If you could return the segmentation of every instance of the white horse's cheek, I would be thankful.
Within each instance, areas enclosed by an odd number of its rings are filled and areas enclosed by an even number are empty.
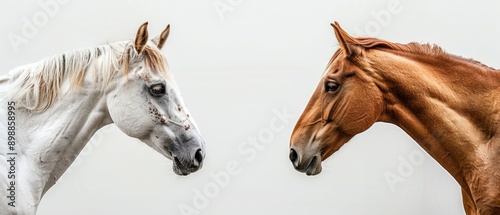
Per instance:
[[[130,92],[122,92],[118,96],[116,92],[111,93],[107,103],[110,115],[113,121],[117,127],[129,136],[137,138],[141,138],[147,135],[150,130],[147,126],[151,124],[149,117],[143,117],[148,115],[147,111],[147,107],[142,104],[144,99],[139,97],[137,92],[134,93]]]

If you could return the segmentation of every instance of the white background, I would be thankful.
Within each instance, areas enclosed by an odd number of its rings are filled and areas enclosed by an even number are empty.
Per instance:
[[[81,215],[181,214],[180,205],[188,206],[200,214],[215,215],[300,214],[338,214],[345,215],[384,214],[426,215],[463,214],[459,187],[453,178],[400,129],[392,125],[378,123],[367,131],[357,136],[325,162],[323,171],[319,176],[308,177],[295,171],[288,159],[288,142],[293,126],[306,104],[337,44],[329,22],[337,21],[349,32],[361,36],[375,36],[391,41],[405,43],[413,41],[439,44],[449,52],[478,60],[493,67],[499,68],[500,30],[500,4],[494,1],[366,0],[307,1],[291,0],[161,0],[61,1],[54,13],[46,12],[40,5],[50,0],[3,1],[0,10],[1,27],[0,34],[0,70],[3,75],[14,67],[68,50],[89,47],[113,41],[133,39],[138,26],[149,20],[150,35],[157,35],[167,24],[171,24],[171,33],[163,52],[166,56],[185,100],[206,141],[207,155],[203,169],[187,177],[179,177],[172,172],[171,163],[144,144],[123,134],[115,126],[108,126],[96,134],[77,160],[43,199],[39,208],[38,215]],[[274,132],[273,139],[252,157],[238,152],[238,147],[248,147],[248,139],[256,137],[269,127],[269,122],[276,117],[275,110],[295,115],[283,130]],[[215,186],[219,190],[209,189],[208,198],[205,189],[215,185],[212,175],[221,173],[229,162],[238,163],[239,173],[231,177],[228,185]],[[23,32],[23,27],[38,17],[37,32],[30,35]],[[413,155],[423,155],[422,163],[410,164],[411,168],[401,168]],[[25,43],[15,45],[9,39],[13,34],[26,38]],[[224,4],[233,10],[220,13],[214,8],[214,3]],[[402,177],[396,183],[386,179],[387,174]],[[197,191],[207,198],[194,205],[193,200],[200,200]],[[392,4],[398,5],[398,11],[388,12]]]

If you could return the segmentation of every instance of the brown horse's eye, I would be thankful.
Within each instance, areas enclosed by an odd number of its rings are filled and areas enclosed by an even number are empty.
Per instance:
[[[151,95],[159,97],[159,96],[163,96],[166,92],[165,87],[163,84],[158,84],[151,86],[149,90]]]
[[[329,81],[325,83],[325,91],[328,92],[334,92],[338,90],[340,86],[339,84],[333,81]]]

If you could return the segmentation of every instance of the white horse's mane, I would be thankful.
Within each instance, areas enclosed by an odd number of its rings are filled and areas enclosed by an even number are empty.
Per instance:
[[[129,64],[143,59],[151,71],[166,76],[167,70],[166,60],[161,54],[157,46],[147,45],[144,50],[139,55],[135,50],[132,42],[116,42],[91,48],[69,51],[61,54],[46,58],[38,62],[18,67],[9,72],[10,78],[13,81],[8,88],[4,91],[2,96],[10,100],[15,101],[17,105],[33,111],[41,111],[45,110],[53,104],[61,93],[61,88],[66,81],[69,85],[69,90],[75,89],[82,86],[86,77],[91,77],[90,83],[104,91],[106,87],[121,70],[127,76]]]

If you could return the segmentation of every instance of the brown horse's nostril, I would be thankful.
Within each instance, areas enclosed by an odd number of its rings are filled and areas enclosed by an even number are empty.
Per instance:
[[[199,149],[195,152],[194,159],[194,163],[193,163],[195,167],[199,167],[203,161],[204,156],[202,151],[203,150]]]
[[[298,166],[298,156],[297,152],[293,149],[291,149],[290,152],[289,157],[294,167],[297,168]]]

